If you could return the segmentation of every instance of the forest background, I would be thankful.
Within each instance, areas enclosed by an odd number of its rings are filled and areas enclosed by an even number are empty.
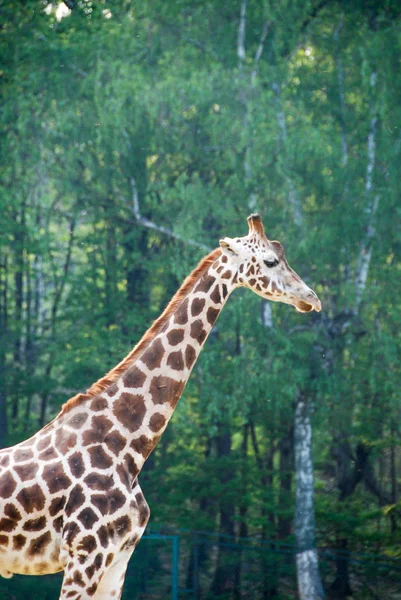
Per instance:
[[[54,416],[68,398],[87,387],[123,358],[161,311],[196,262],[224,236],[245,236],[247,214],[257,211],[262,215],[268,237],[283,242],[290,264],[318,294],[323,304],[322,314],[300,315],[288,306],[268,304],[243,289],[233,294],[200,358],[171,423],[143,471],[140,481],[152,510],[151,523],[287,542],[294,541],[295,479],[294,418],[300,405],[312,428],[317,546],[396,556],[400,554],[401,398],[401,233],[401,7],[397,0],[281,0],[72,1],[63,3],[29,0],[22,2],[1,1],[0,51],[1,133],[0,200],[0,447],[25,439]],[[341,598],[350,593],[349,574],[343,563],[330,585]]]

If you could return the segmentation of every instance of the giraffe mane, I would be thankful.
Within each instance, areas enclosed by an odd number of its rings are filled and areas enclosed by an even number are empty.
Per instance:
[[[160,316],[156,319],[137,344],[121,362],[93,384],[83,393],[79,393],[72,397],[62,407],[61,414],[65,413],[86,400],[99,394],[108,388],[131,366],[132,362],[136,359],[147,349],[154,338],[162,329],[171,315],[185,299],[191,291],[198,280],[221,254],[221,248],[216,248],[201,260],[198,265],[186,278],[178,290],[168,304]]]

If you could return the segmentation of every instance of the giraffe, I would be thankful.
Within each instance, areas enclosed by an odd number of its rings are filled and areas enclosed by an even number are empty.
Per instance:
[[[267,240],[260,215],[248,217],[249,233],[241,238],[223,238],[216,249],[206,256],[185,280],[164,311],[129,354],[113,369],[83,393],[78,394],[65,403],[57,417],[28,440],[0,451],[0,576],[9,577],[14,573],[37,575],[65,571],[59,600],[108,600],[121,598],[127,564],[146,527],[150,513],[138,481],[138,474],[168,424],[197,358],[219,314],[232,291],[239,286],[247,287],[264,298],[292,305],[300,312],[321,311],[321,305],[317,296],[288,265],[281,243]]]

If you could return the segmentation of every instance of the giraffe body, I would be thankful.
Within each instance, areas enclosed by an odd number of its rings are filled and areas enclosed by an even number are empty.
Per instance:
[[[246,286],[265,298],[292,304],[300,311],[320,310],[320,303],[315,294],[289,267],[280,244],[266,240],[260,218],[255,214],[249,218],[250,231],[247,237],[220,241],[221,247],[208,255],[185,281],[166,309],[130,354],[114,369],[83,394],[79,394],[66,403],[57,417],[27,441],[0,451],[0,575],[7,577],[15,573],[37,575],[65,570],[60,600],[102,600],[120,598],[128,561],[146,526],[149,516],[149,509],[138,482],[138,474],[166,427],[202,347],[228,297],[235,287]]]

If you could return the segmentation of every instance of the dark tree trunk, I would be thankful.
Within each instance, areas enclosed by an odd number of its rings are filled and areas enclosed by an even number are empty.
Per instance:
[[[291,534],[292,522],[292,518],[290,514],[290,501],[291,495],[292,477],[294,465],[293,443],[293,429],[292,426],[289,432],[280,440],[279,447],[279,477],[280,481],[279,494],[279,508],[281,512],[278,518],[278,536],[280,540],[286,540]]]
[[[239,507],[239,519],[240,517],[239,533],[240,543],[241,545],[241,538],[246,538],[248,535],[248,529],[246,521],[248,505],[246,501],[247,487],[247,469],[249,425],[245,424],[243,428],[243,435],[241,448],[242,466],[241,487],[242,485],[241,494],[241,499]],[[242,546],[240,545],[237,553],[237,563],[235,573],[234,600],[241,600],[241,591],[242,561],[243,557]]]
[[[16,369],[13,389],[12,408],[11,414],[13,421],[17,422],[19,413],[20,393],[20,381],[19,372],[21,368],[22,356],[22,345],[23,317],[22,313],[23,303],[23,288],[24,266],[25,221],[25,203],[22,203],[20,214],[14,213],[15,223],[14,244],[15,260],[14,283],[15,290],[14,313],[14,351],[13,356],[15,369]]]
[[[274,434],[271,432],[270,445],[265,460],[261,455],[254,425],[251,421],[250,426],[250,431],[253,449],[260,474],[260,479],[263,490],[268,493],[272,490],[273,480],[273,465],[275,446]],[[262,594],[264,600],[268,600],[276,595],[277,591],[276,586],[276,572],[274,564],[272,564],[272,557],[275,555],[271,552],[267,552],[261,555],[263,576],[263,589]],[[272,509],[268,511],[264,502],[261,509],[262,525],[262,531],[261,533],[262,541],[266,541],[269,537],[271,538],[276,529],[275,517]],[[271,544],[271,550],[274,551],[274,544]]]
[[[339,436],[335,442],[331,450],[331,455],[336,459],[337,475],[337,486],[339,490],[339,504],[345,503],[354,492],[358,484],[364,477],[368,465],[369,451],[362,442],[358,444],[354,456],[350,445],[348,439]],[[336,545],[340,552],[336,559],[336,573],[335,578],[330,587],[329,596],[338,600],[344,600],[352,594],[352,589],[350,583],[349,568],[348,537],[344,531],[340,531],[336,540]]]
[[[200,599],[200,572],[209,557],[210,544],[206,543],[203,538],[195,535],[193,539],[193,549],[191,561],[189,561],[186,580],[186,589],[193,589],[195,600]],[[210,497],[206,494],[201,497],[199,504],[200,513],[204,515],[207,514],[214,520],[214,513],[210,514],[213,509],[214,504],[210,502]],[[208,436],[206,440],[205,451],[205,457],[206,461],[211,455],[212,449],[212,439]]]
[[[232,556],[233,549],[227,547],[227,535],[234,539],[234,504],[224,495],[220,501],[220,536],[218,548],[217,564],[210,590],[213,598],[222,597],[226,598],[230,597],[234,589],[235,575],[235,563]],[[231,434],[228,428],[220,425],[218,434],[215,439],[216,453],[217,458],[221,460],[222,465],[221,472],[221,482],[224,487],[228,488],[228,484],[232,479],[232,473],[227,463],[231,453]]]
[[[6,365],[6,358],[5,353],[8,325],[8,310],[7,301],[8,297],[7,280],[7,258],[5,257],[0,260],[0,448],[7,447],[7,422],[6,399],[6,377],[5,373]]]

